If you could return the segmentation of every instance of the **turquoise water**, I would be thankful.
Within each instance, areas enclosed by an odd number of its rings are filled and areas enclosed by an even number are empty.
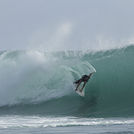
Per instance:
[[[0,54],[0,116],[0,129],[3,133],[11,130],[15,131],[17,129],[20,134],[24,132],[23,128],[27,128],[27,132],[32,133],[32,130],[36,131],[40,133],[44,131],[44,128],[48,132],[54,131],[58,133],[62,133],[61,129],[67,133],[67,128],[69,128],[70,132],[76,132],[76,128],[81,129],[77,132],[83,132],[84,129],[86,134],[91,129],[90,133],[117,133],[121,132],[126,133],[133,133],[134,117],[134,67],[134,45],[130,45],[123,48],[101,51],[71,51],[49,52],[29,50],[1,51]],[[92,65],[97,71],[90,79],[85,88],[85,98],[80,97],[74,92],[73,81],[79,79],[82,75],[90,73],[90,65]],[[108,130],[105,126],[107,126]]]

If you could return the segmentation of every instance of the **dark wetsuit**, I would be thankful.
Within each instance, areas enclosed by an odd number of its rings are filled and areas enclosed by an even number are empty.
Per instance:
[[[78,80],[74,83],[79,84],[80,80],[82,82],[88,82],[89,78],[89,76],[85,75],[83,75],[81,79]]]

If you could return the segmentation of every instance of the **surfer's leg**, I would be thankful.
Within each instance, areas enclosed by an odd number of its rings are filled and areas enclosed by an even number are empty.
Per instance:
[[[82,89],[79,91],[82,92],[82,91],[85,86],[86,82],[84,82]]]
[[[77,89],[81,83],[83,81],[80,79],[79,83],[76,88],[75,91],[77,91]]]

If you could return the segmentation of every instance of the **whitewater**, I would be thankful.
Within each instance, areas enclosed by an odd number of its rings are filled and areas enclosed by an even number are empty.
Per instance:
[[[115,133],[134,133],[134,92],[134,45],[129,45],[125,47],[106,50],[98,51],[89,51],[91,50],[83,51],[55,51],[51,52],[32,50],[8,50],[0,52],[0,123],[0,131],[3,133],[12,133],[9,131],[13,129],[13,133],[52,133]],[[86,85],[85,90],[85,97],[83,98],[74,92],[73,81],[80,79],[82,75],[86,75],[90,74],[90,67],[92,65],[98,71],[94,74]]]

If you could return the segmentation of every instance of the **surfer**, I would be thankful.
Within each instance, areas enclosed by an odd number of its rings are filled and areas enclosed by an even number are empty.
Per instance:
[[[81,79],[80,79],[73,83],[78,84],[75,90],[76,92],[77,90],[77,89],[81,83],[82,82],[84,82],[82,89],[80,91],[81,93],[83,89],[90,78],[91,76],[94,72],[92,74],[91,72],[89,76],[87,75],[83,75]]]

